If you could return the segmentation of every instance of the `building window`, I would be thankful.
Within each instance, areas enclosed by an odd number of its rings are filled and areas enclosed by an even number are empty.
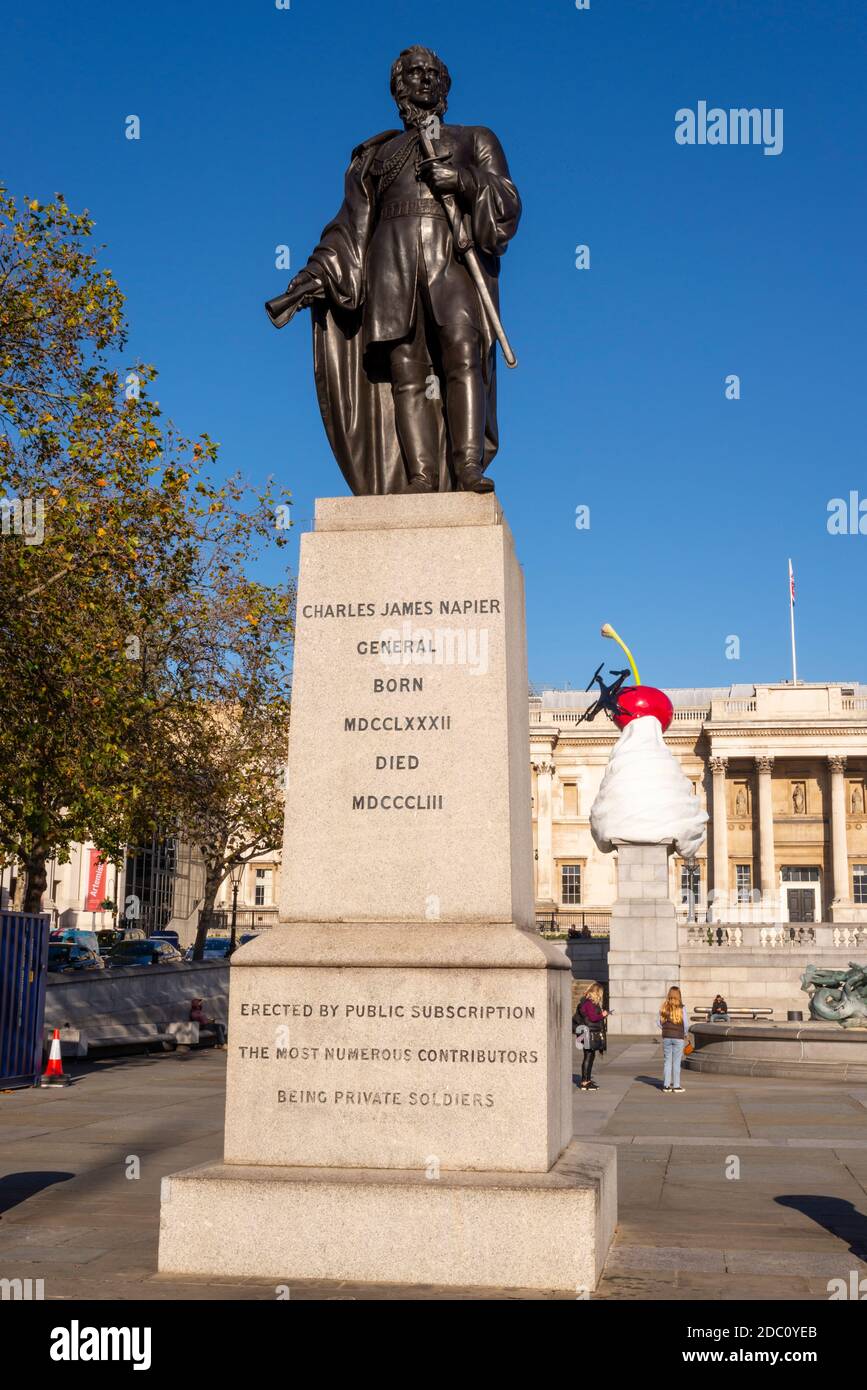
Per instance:
[[[857,904],[867,905],[867,864],[857,864],[853,866],[853,901]]]
[[[562,787],[563,797],[563,815],[569,817],[577,817],[579,813],[578,802],[578,788],[577,783],[571,782],[565,782]]]
[[[737,864],[736,869],[736,895],[738,904],[747,904],[751,903],[752,883],[752,869],[750,864]]]
[[[271,869],[257,868],[255,872],[254,903],[256,907],[270,905],[272,900],[272,873]]]
[[[188,916],[192,909],[187,891],[191,881],[191,851],[188,845],[179,847],[174,838],[153,833],[150,842],[127,848],[123,916],[129,925],[142,928],[148,933],[165,928],[173,916]]]
[[[563,864],[561,868],[561,901],[564,906],[579,905],[581,901],[581,866],[577,864]]]
[[[699,865],[690,865],[684,862],[681,866],[681,875],[680,879],[681,891],[681,904],[688,907],[694,907],[700,901],[701,889],[701,871]]]
[[[819,867],[782,866],[781,871],[781,880],[784,882],[818,882],[820,877]]]

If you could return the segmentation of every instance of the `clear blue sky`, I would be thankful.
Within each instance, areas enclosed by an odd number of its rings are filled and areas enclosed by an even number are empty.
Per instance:
[[[222,463],[259,480],[273,472],[293,490],[298,527],[309,524],[313,497],[346,491],[321,427],[313,387],[307,314],[277,334],[261,307],[289,278],[274,267],[274,246],[287,242],[297,269],[338,207],[351,146],[396,122],[387,84],[391,59],[411,41],[435,47],[453,75],[448,120],[489,125],[499,134],[524,201],[524,220],[503,264],[503,315],[521,364],[500,374],[501,447],[494,474],[527,576],[530,675],[536,683],[584,685],[598,662],[618,655],[597,633],[610,620],[633,646],[645,680],[674,686],[782,679],[790,674],[786,563],[795,558],[800,677],[867,680],[865,633],[867,536],[829,536],[827,502],[854,489],[867,500],[865,456],[865,178],[867,6],[858,0],[595,0],[582,12],[570,1],[293,0],[286,12],[269,0],[151,0],[145,4],[43,2],[6,9],[0,119],[0,172],[14,192],[47,199],[56,189],[93,213],[108,263],[128,296],[132,352],[160,367],[159,402],[186,432],[206,430],[222,443]],[[752,146],[679,146],[674,139],[676,109],[714,106],[784,108],[784,150],[775,158]],[[590,244],[591,270],[574,268],[576,244]],[[741,376],[741,400],[725,400],[724,377]],[[124,138],[127,115],[141,117],[141,141]],[[590,505],[590,530],[575,530],[577,505]],[[725,659],[727,635],[740,637],[741,660]]]

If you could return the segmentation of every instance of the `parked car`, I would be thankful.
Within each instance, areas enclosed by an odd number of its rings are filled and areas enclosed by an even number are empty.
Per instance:
[[[260,933],[258,932],[248,932],[241,935],[239,942],[239,945],[243,946],[252,940],[256,939]]]
[[[49,932],[49,943],[70,943],[83,946],[95,954],[99,954],[98,932],[70,927],[65,928],[55,928]]]
[[[96,932],[99,954],[104,958],[108,957],[113,947],[122,941],[133,940],[145,940],[145,933],[139,928],[105,928]]]
[[[47,969],[49,973],[66,973],[90,970],[104,970],[105,964],[99,953],[75,942],[61,941],[49,941]]]
[[[144,939],[147,934],[141,925],[138,924],[138,919],[121,916],[117,922],[117,933],[119,939]]]
[[[112,968],[128,968],[132,967],[176,964],[182,962],[182,956],[169,942],[150,939],[121,940],[113,946],[107,959],[107,964]]]
[[[227,936],[207,937],[204,943],[202,960],[216,960],[228,958],[231,953],[231,938]],[[185,959],[190,962],[194,957],[194,946],[190,946],[185,953]]]
[[[178,932],[170,930],[156,930],[149,933],[147,939],[152,940],[164,940],[169,942],[176,950],[180,950],[180,942]]]

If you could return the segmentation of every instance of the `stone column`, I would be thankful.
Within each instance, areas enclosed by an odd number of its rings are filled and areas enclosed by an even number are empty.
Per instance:
[[[543,759],[532,764],[537,777],[537,799],[536,803],[538,868],[537,873],[537,906],[543,910],[557,906],[553,890],[553,839],[552,794],[553,762]]]
[[[680,960],[675,906],[670,897],[669,880],[669,859],[673,845],[665,843],[636,843],[613,841],[617,848],[618,895],[612,911],[610,944],[608,953],[610,1014],[608,1028],[611,1034],[648,1034],[656,1038],[659,1007],[669,988],[680,983]]]
[[[762,894],[763,906],[776,909],[777,878],[775,862],[772,797],[772,772],[775,758],[768,755],[762,755],[755,758],[758,783],[760,859],[760,885]]]
[[[846,814],[845,778],[846,756],[832,754],[828,759],[831,787],[831,828],[833,887],[833,898],[830,911],[832,920],[847,920],[848,914],[846,910],[851,907],[849,888],[849,868],[846,829]]]
[[[728,914],[730,889],[729,884],[728,840],[726,786],[727,759],[720,756],[712,756],[709,761],[713,779],[712,806],[714,866],[713,873],[713,886],[714,900],[711,911],[711,920],[716,921],[726,920]]]

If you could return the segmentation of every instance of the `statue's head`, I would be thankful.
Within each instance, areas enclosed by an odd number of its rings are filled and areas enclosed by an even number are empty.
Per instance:
[[[419,44],[403,50],[392,66],[390,88],[405,126],[418,125],[431,115],[442,117],[446,110],[451,80],[447,67],[435,53]]]

